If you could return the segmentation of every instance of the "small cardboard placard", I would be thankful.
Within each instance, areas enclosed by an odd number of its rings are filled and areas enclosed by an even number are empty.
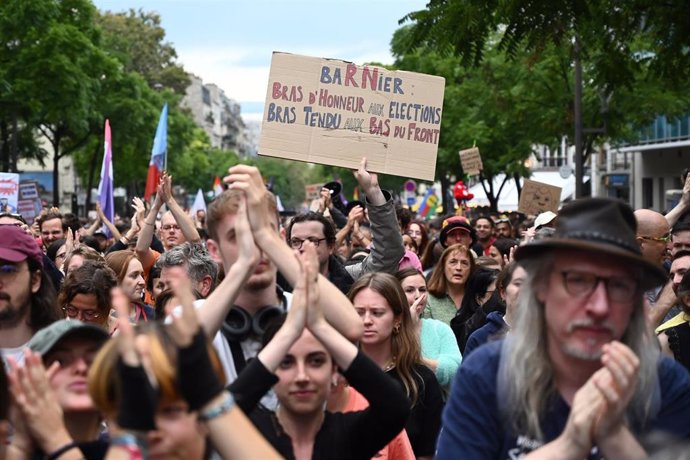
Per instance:
[[[323,184],[312,184],[308,185],[305,185],[305,201],[309,201],[320,198],[320,191],[323,186]]]
[[[356,169],[364,156],[368,159],[367,169],[371,171],[426,180],[434,180],[437,153],[439,141],[445,80],[440,77],[402,71],[390,71],[376,66],[359,66],[345,61],[273,52],[258,154],[262,155]]]
[[[537,215],[546,211],[550,211],[557,213],[560,205],[561,187],[559,187],[531,180],[525,179],[523,185],[518,207],[518,211],[528,215]]]
[[[480,153],[478,147],[473,147],[473,148],[462,150],[459,153],[462,168],[465,173],[469,175],[478,175],[483,169],[483,165]]]

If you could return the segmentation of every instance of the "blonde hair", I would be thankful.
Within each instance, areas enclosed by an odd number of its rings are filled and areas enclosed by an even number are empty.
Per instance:
[[[171,340],[162,324],[154,322],[138,323],[135,329],[137,335],[145,335],[149,340],[149,347],[151,370],[158,384],[158,390],[160,404],[168,404],[182,399],[178,386],[177,349]],[[106,416],[112,418],[117,414],[118,402],[121,397],[121,390],[117,376],[117,363],[120,358],[119,341],[123,337],[117,336],[105,343],[96,356],[89,370],[88,379],[89,393],[96,407]],[[222,384],[225,385],[225,375],[221,364],[211,343],[207,342],[207,347],[213,367]]]

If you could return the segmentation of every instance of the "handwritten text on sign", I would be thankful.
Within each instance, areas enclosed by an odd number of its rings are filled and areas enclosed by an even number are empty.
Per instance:
[[[459,153],[462,167],[464,172],[469,175],[478,175],[483,169],[483,165],[480,153],[478,147],[473,147],[473,148],[462,150]]]
[[[388,70],[375,67],[360,66],[342,61],[308,57],[274,52],[263,120],[259,154],[353,168],[357,168],[362,157],[367,156],[369,170],[410,177],[433,180],[440,132],[443,99],[444,79],[427,75]]]

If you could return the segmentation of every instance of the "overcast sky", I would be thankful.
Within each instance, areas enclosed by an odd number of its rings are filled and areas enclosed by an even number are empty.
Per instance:
[[[225,91],[226,95],[240,102],[244,119],[261,119],[266,93],[271,56],[274,50],[313,56],[342,59],[360,64],[373,61],[389,64],[394,60],[390,54],[390,41],[400,19],[409,12],[424,9],[427,0],[299,0],[295,1],[281,0],[93,0],[100,10],[123,11],[130,8],[157,11],[161,16],[167,40],[173,43],[186,70],[199,76],[207,83],[215,83]]]

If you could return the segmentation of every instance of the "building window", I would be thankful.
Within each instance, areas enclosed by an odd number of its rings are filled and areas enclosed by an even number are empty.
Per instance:
[[[202,87],[202,100],[204,104],[209,105],[211,104],[211,99],[210,92],[206,87]]]

